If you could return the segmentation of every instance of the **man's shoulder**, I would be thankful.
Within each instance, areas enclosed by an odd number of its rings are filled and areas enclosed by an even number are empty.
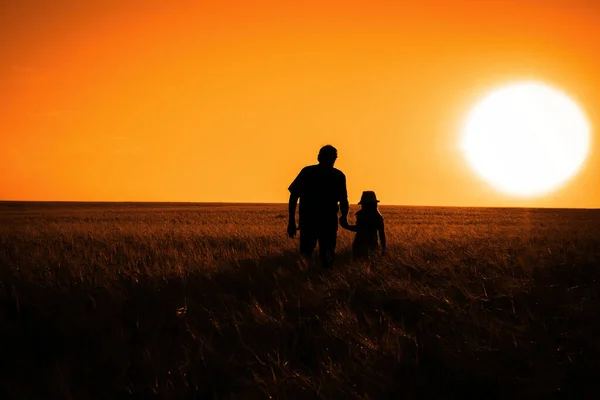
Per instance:
[[[333,168],[334,174],[335,174],[340,177],[345,178],[345,174],[340,170],[336,168]]]
[[[310,165],[305,167],[300,171],[300,175],[305,177],[312,176],[323,176],[329,179],[334,178],[334,179],[345,180],[345,176],[343,172],[335,168],[324,168],[318,164],[314,165]]]
[[[314,171],[318,169],[319,165],[308,165],[310,166],[306,166],[300,171],[302,172],[307,171],[305,172],[310,172]]]
[[[315,165],[308,165],[310,166],[306,166],[301,169],[298,175],[298,178],[303,179],[310,179],[310,177],[316,175],[314,174],[318,172]]]

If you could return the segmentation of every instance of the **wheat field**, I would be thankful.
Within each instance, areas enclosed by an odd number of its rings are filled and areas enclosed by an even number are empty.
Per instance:
[[[339,230],[336,267],[329,272],[297,258],[298,240],[286,237],[287,205],[88,203],[4,203],[0,204],[0,396],[7,399],[52,398],[99,399],[128,395],[144,398],[290,398],[518,398],[555,396],[586,397],[600,390],[596,369],[600,364],[600,210],[382,207],[388,240],[388,255],[363,264],[351,261],[351,233]]]

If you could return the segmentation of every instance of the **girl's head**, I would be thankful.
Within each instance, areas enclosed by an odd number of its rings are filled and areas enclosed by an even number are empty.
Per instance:
[[[379,203],[379,200],[378,200],[374,191],[363,191],[360,202],[357,204],[361,205],[362,210],[363,209],[377,209],[377,203]]]

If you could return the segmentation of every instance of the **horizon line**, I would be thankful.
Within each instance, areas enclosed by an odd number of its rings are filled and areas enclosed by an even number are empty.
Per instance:
[[[287,202],[249,202],[237,201],[239,202],[201,201],[131,201],[127,200],[123,201],[84,200],[86,201],[72,200],[0,200],[0,205],[10,203],[35,203],[50,204],[54,203],[63,204],[165,204],[194,205],[245,205],[249,206],[272,205],[287,205]],[[486,205],[478,206],[456,205],[427,205],[405,204],[384,204],[379,207],[406,207],[439,208],[484,208],[507,209],[537,209],[560,210],[600,210],[600,207],[545,207],[511,206],[492,206]],[[351,206],[357,204],[350,204]]]

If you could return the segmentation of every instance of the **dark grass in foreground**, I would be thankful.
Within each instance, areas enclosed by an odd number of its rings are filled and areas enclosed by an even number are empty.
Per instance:
[[[0,203],[0,398],[111,398],[123,394],[167,398],[387,398],[502,398],[563,396],[568,397],[594,396],[600,388],[596,370],[600,364],[600,211],[578,210],[472,209],[382,207],[388,229],[389,255],[369,265],[350,263],[351,234],[340,231],[338,268],[328,273],[299,262],[295,255],[296,242],[285,237],[285,205],[266,206],[93,204],[28,204]]]

